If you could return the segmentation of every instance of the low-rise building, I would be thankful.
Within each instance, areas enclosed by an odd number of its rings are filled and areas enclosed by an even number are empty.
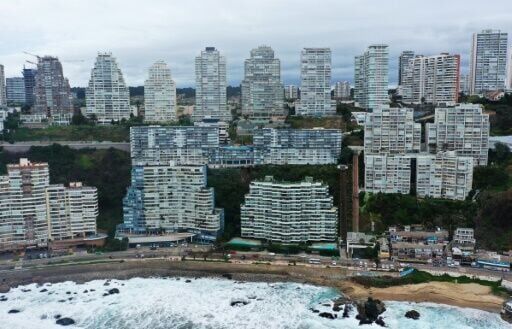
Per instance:
[[[463,252],[470,252],[474,251],[476,243],[476,239],[474,237],[474,229],[470,228],[457,228],[454,232],[453,237],[452,248],[457,248]]]
[[[262,181],[253,181],[250,186],[250,191],[245,197],[245,202],[241,207],[241,237],[246,238],[253,238],[282,243],[298,243],[328,241],[335,241],[337,236],[337,228],[338,210],[333,205],[333,197],[329,195],[328,186],[320,182],[314,182],[312,178],[308,177],[302,182],[279,182],[268,176]]]
[[[411,243],[405,242],[397,242],[392,245],[392,259],[396,260],[409,261],[417,260],[420,261],[428,261],[433,259],[442,258],[444,254],[445,245],[440,243],[432,244]]]

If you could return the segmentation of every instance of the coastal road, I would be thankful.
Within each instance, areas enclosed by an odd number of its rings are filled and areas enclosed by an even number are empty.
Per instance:
[[[13,153],[22,153],[26,152],[33,146],[48,146],[56,144],[67,146],[73,149],[81,149],[88,148],[101,149],[105,149],[114,148],[123,151],[130,152],[130,143],[126,142],[94,141],[28,141],[26,142],[17,142],[12,144],[4,142],[1,142],[0,145],[5,151]]]

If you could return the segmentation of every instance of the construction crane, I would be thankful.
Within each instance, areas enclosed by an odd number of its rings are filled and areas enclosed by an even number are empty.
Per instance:
[[[77,62],[85,62],[85,60],[79,59],[77,60],[62,60],[62,62],[70,63]],[[24,51],[22,52],[28,55],[36,57],[38,60],[42,58],[41,56],[27,52],[28,51]],[[29,61],[26,61],[33,64],[36,64]]]
[[[22,52],[25,53],[25,54],[33,56],[39,59],[42,57],[38,55],[37,55],[24,51]]]

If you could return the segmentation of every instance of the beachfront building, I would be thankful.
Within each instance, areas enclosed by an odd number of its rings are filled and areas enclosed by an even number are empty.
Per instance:
[[[130,142],[132,165],[145,165],[149,164],[154,165],[160,165],[167,164],[172,161],[179,165],[184,164],[190,164],[197,165],[208,164],[208,160],[212,149],[216,149],[220,146],[219,135],[219,128],[214,126],[136,126],[130,128]]]
[[[388,78],[389,64],[389,50],[387,45],[380,44],[370,45],[364,54],[355,57],[354,93],[354,99],[359,106],[368,110],[373,110],[381,105],[389,103],[388,90],[389,76]]]
[[[402,75],[401,87],[401,91],[403,102],[416,104],[429,103],[436,104],[440,103],[453,104],[457,103],[459,95],[460,85],[460,55],[452,55],[445,53],[439,55],[429,56],[419,55],[409,60]]]
[[[214,240],[223,232],[223,209],[215,208],[213,188],[207,188],[207,166],[177,165],[171,161],[168,165],[133,166],[131,184],[123,201],[124,222],[119,229],[138,233],[159,232],[189,232],[197,234],[203,239]]]
[[[97,195],[95,188],[84,187],[79,183],[72,183],[69,188],[61,185],[49,185],[49,168],[47,163],[33,163],[23,158],[16,164],[8,164],[6,176],[0,176],[0,251],[19,250],[29,246],[47,247],[52,241],[69,239],[79,236],[83,239],[92,235],[96,235],[96,218],[98,214]],[[84,244],[84,240],[76,240],[73,245]]]
[[[85,186],[80,182],[71,182],[68,187],[61,184],[51,185],[46,189],[46,198],[47,214],[49,229],[49,240],[64,240],[69,239],[82,238],[96,234],[97,229],[96,224],[96,219],[98,215],[98,203],[97,188]]]
[[[296,106],[296,114],[304,116],[326,116],[335,114],[335,108],[331,98],[331,52],[330,48],[304,48],[301,52],[301,83],[300,90],[301,94],[300,99]]]
[[[341,131],[336,129],[282,129],[264,128],[255,130],[253,136],[255,163],[260,164],[333,164],[337,163],[341,151],[342,135]]]
[[[421,144],[421,123],[414,123],[414,112],[412,108],[390,108],[389,105],[379,105],[374,110],[374,112],[366,114],[366,120],[364,126],[364,151],[366,155],[375,154],[385,154],[389,155],[413,153],[419,153]]]
[[[245,202],[241,207],[241,237],[259,239],[281,243],[298,243],[328,241],[335,241],[337,236],[337,224],[338,210],[333,205],[333,198],[329,195],[328,186],[320,182],[316,182],[311,178],[307,176],[303,182],[283,182],[275,181],[272,176],[268,176],[262,181],[253,181],[250,185],[250,191],[245,197]]]
[[[70,122],[73,111],[72,98],[68,79],[64,77],[62,65],[57,57],[49,56],[38,57],[37,70],[37,75],[35,76],[34,97],[35,102],[31,114],[42,115],[53,118],[58,121],[65,120]]]
[[[176,120],[176,86],[174,81],[172,80],[171,71],[164,61],[157,61],[148,69],[148,77],[145,82],[144,89],[144,120],[147,122],[167,122]]]
[[[474,159],[473,164],[476,166],[486,166],[488,161],[489,137],[489,115],[482,112],[482,106],[477,104],[459,104],[453,107],[449,107],[445,106],[436,108],[434,123],[426,123],[426,143],[429,152],[434,154],[441,151],[455,151],[458,156],[468,156]]]
[[[272,48],[267,46],[261,46],[250,51],[250,58],[245,60],[245,75],[241,85],[241,105],[242,115],[250,120],[266,122],[270,121],[273,116],[284,116],[284,109],[283,86],[281,82],[281,69],[280,60],[274,57],[274,52]]]
[[[86,92],[86,114],[90,117],[95,117],[99,123],[106,124],[113,122],[117,122],[123,119],[129,119],[131,113],[129,91],[127,87],[122,73],[115,59],[111,53],[98,53],[95,64],[91,71],[91,77]]]
[[[365,186],[364,191],[372,193],[392,193],[409,194],[411,191],[411,158],[407,156],[397,155],[365,155],[364,159],[365,165]]]
[[[482,94],[487,91],[500,90],[505,89],[506,81],[507,52],[508,42],[508,34],[499,30],[485,30],[473,34],[472,41],[470,64],[470,94]]]
[[[215,47],[206,47],[195,60],[196,87],[195,106],[192,116],[193,121],[200,121],[205,117],[209,117],[228,122],[233,118],[227,106],[226,90],[227,86],[226,75],[226,60]]]
[[[416,157],[416,192],[418,197],[423,197],[440,198],[456,200],[465,200],[472,188],[473,176],[473,157],[457,156],[454,151],[448,151],[446,152],[439,152],[435,155],[425,154]]]

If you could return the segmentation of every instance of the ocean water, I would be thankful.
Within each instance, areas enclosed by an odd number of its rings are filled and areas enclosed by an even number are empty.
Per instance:
[[[267,328],[381,328],[375,324],[360,327],[355,317],[355,310],[346,318],[326,319],[311,311],[311,307],[323,311],[330,311],[332,307],[322,305],[339,296],[335,289],[292,283],[259,283],[247,282],[241,283],[229,280],[204,278],[197,279],[189,278],[190,282],[186,282],[187,278],[135,278],[128,280],[111,280],[106,287],[104,279],[80,284],[68,282],[38,286],[34,284],[16,288],[5,294],[6,301],[0,301],[0,329],[64,328],[56,323],[55,316],[70,317],[77,322],[66,328],[114,329],[149,328],[153,329],[176,328],[188,329],[197,328]],[[386,302],[387,311],[383,315],[388,328],[448,328],[452,329],[481,328],[512,328],[496,314],[475,310],[421,303]],[[411,320],[404,317],[405,312],[413,308],[421,313],[420,320]],[[231,306],[232,301],[244,301],[246,305]],[[108,289],[119,288],[119,294],[108,294]],[[20,310],[18,314],[8,314],[12,309]]]

